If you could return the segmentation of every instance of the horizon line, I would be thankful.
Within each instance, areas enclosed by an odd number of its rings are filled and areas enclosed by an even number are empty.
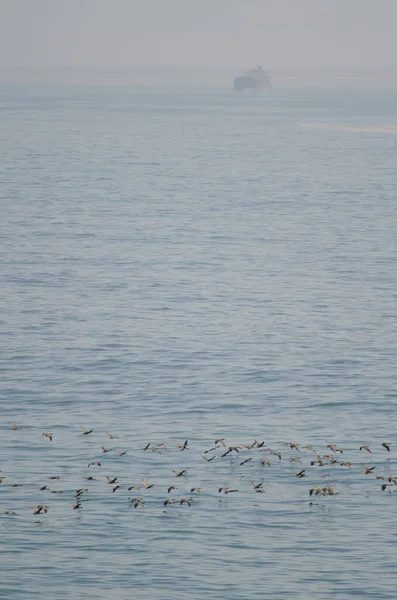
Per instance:
[[[0,65],[0,70],[9,70],[13,69],[18,70],[24,69],[37,70],[103,70],[118,71],[141,70],[163,70],[172,69],[209,70],[218,70],[222,69],[227,70],[245,68],[240,65],[215,65],[211,66],[207,65],[169,64],[171,65],[136,65],[124,66],[72,65]],[[388,65],[368,67],[340,66],[321,65],[323,66],[275,66],[271,68],[278,71],[319,71],[323,70],[330,71],[347,71],[362,72],[385,71],[397,71],[397,65]],[[246,68],[250,68],[249,64]]]

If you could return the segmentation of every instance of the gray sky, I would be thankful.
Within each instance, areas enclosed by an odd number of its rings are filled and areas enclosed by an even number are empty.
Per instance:
[[[0,0],[0,66],[44,66],[119,67],[185,65],[209,67],[249,66],[260,62],[269,68],[286,67],[335,67],[362,68],[397,66],[397,0]]]

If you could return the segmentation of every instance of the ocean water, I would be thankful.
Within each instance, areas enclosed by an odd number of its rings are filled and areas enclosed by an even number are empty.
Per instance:
[[[396,599],[397,579],[397,486],[387,478],[397,475],[396,386],[397,211],[396,206],[397,90],[276,86],[270,94],[235,94],[228,89],[4,85],[0,89],[1,320],[0,339],[0,527],[1,534],[0,597],[6,600],[107,599],[307,600]],[[72,509],[79,488],[84,488],[80,508]],[[309,495],[315,485],[336,491]],[[48,512],[34,515],[29,507],[48,506]],[[142,497],[144,509],[128,500]],[[164,506],[166,498],[174,498],[177,504]],[[228,495],[220,487],[239,490]],[[142,478],[155,486],[144,489]],[[81,425],[94,431],[84,436]],[[188,472],[176,478],[172,470]],[[222,456],[234,444],[238,449]]]

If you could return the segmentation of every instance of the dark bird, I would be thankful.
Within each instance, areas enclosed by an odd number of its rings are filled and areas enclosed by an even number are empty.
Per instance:
[[[251,483],[253,487],[254,490],[259,489],[263,487],[263,483],[259,482],[261,483],[256,483],[252,481],[251,482]]]
[[[285,444],[291,448],[289,449],[291,449],[295,450],[299,452],[300,450],[299,445],[295,443],[289,442]]]
[[[195,487],[193,487],[193,489],[192,487],[190,491],[191,493],[195,492],[199,494],[201,493],[201,488]]]
[[[372,452],[369,446],[367,445],[361,445],[359,449],[360,451],[365,450],[370,453],[372,453]]]
[[[47,485],[43,485],[45,486],[40,487],[40,491],[48,490],[49,489]]]
[[[115,490],[122,489],[124,487],[121,483],[120,485],[116,485],[113,489],[112,492],[114,493],[117,491]]]
[[[47,513],[49,509],[49,507],[45,505],[41,504],[36,507],[37,508],[31,507],[30,507],[34,515],[37,515],[43,513],[41,512]]]
[[[179,502],[180,505],[183,505],[185,502],[190,508],[191,504],[191,499],[185,498],[181,498]]]
[[[100,448],[102,448],[102,452],[105,453],[112,452],[113,450],[114,449],[109,449],[103,446]]]
[[[164,505],[165,506],[166,506],[170,504],[175,504],[175,499],[166,499],[166,501],[165,499],[163,503]]]
[[[173,490],[177,490],[178,489],[176,485],[171,485],[171,486],[167,488],[168,494]]]
[[[254,442],[251,444],[243,444],[242,447],[243,448],[250,450],[256,447],[257,446],[257,442],[255,439]]]
[[[306,476],[305,469],[304,469],[294,475],[298,478],[302,478]]]
[[[180,442],[174,441],[174,445],[181,451],[183,451],[187,449],[188,447],[188,440],[185,440],[183,444],[178,443]]]
[[[45,432],[41,435],[44,436],[50,439],[51,442],[53,438],[53,434],[48,432]]]
[[[113,484],[117,482],[118,477],[110,478],[112,477],[106,476],[106,481],[107,479],[108,484]]]
[[[135,489],[140,490],[140,486],[134,485],[132,485],[126,489],[128,489],[128,491],[132,491],[130,490]]]
[[[144,486],[146,489],[150,489],[150,488],[154,487],[155,484],[150,484],[146,481],[148,480],[143,479],[141,480],[144,485]]]
[[[331,452],[343,454],[343,449],[340,449],[337,445],[333,444],[330,444],[326,446],[333,451]]]
[[[382,445],[389,453],[390,451],[390,444],[389,444],[385,442],[383,442]]]
[[[372,474],[372,473],[376,467],[377,466],[370,467],[370,468],[363,466],[363,470],[364,474]]]
[[[324,488],[320,488],[319,486],[315,485],[309,491],[310,496],[314,495],[312,494],[318,495],[320,494],[324,496],[326,495],[326,491],[325,493]]]
[[[89,429],[87,429],[81,425],[80,426],[83,435],[87,435],[93,432],[95,430],[93,429],[87,430]]]
[[[252,457],[251,457],[249,458],[248,458],[241,462],[240,465],[241,466],[252,460]]]
[[[96,465],[97,466],[101,467],[101,462],[100,462],[96,460],[91,462],[88,465],[88,467]]]
[[[278,457],[280,461],[282,458],[282,457],[281,453],[271,450],[270,449],[270,453],[273,455]]]
[[[213,447],[204,451],[203,454],[206,454],[214,451],[218,449],[219,447],[220,449],[220,446],[217,446]]]
[[[225,453],[221,455],[221,457],[225,457],[234,451],[237,453],[239,453],[240,447],[238,446],[230,446],[226,452]]]
[[[215,455],[209,458],[205,457],[207,456],[201,455],[203,459],[207,462],[210,462],[216,458],[216,456]]]
[[[232,451],[229,447],[229,449],[221,455],[221,458],[223,458],[229,455]]]
[[[82,504],[79,502],[77,502],[72,504],[72,508],[73,510],[77,510],[77,509],[81,508]]]
[[[230,489],[226,487],[222,487],[218,489],[218,493],[221,493],[223,491],[224,494],[230,494],[228,493],[239,492],[237,491],[239,490],[235,489],[230,490]]]
[[[114,452],[119,456],[123,456],[127,454],[127,451],[123,451],[117,450]]]
[[[223,438],[221,439],[217,439],[213,442],[217,445],[218,444],[222,444],[220,445],[225,446],[225,439]]]
[[[185,470],[180,471],[180,472],[173,470],[172,471],[175,475],[177,477],[186,476],[187,474],[187,470],[183,469]]]
[[[386,484],[382,484],[381,489],[383,491],[384,491],[388,488],[386,487],[392,487],[392,484],[388,484],[384,483]]]

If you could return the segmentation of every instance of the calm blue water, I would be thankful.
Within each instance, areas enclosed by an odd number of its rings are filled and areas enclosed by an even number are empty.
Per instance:
[[[0,388],[1,397],[0,520],[1,536],[0,597],[6,599],[153,599],[262,600],[395,599],[397,582],[396,485],[380,491],[388,476],[397,475],[396,384],[397,332],[396,164],[397,146],[397,91],[281,89],[266,95],[237,95],[228,90],[61,87],[1,87],[0,92],[1,295]],[[283,455],[281,459],[262,448],[244,449],[220,459],[223,447],[205,455],[217,457],[208,463],[201,456],[220,437],[228,444],[251,444],[255,438]],[[334,465],[309,465],[317,456],[302,446],[313,443],[319,455],[332,454],[326,446],[334,442],[345,450]],[[310,497],[308,489],[330,483],[338,494]],[[192,498],[192,506],[162,504],[168,498]],[[78,488],[86,488],[80,510],[71,509]],[[363,473],[362,466],[374,466],[385,481]],[[48,504],[48,514],[33,515],[29,507]],[[127,499],[140,496],[146,507],[135,509]],[[187,451],[179,451],[172,441],[189,440]],[[113,492],[106,475],[126,487]],[[264,494],[254,492],[250,482],[263,482]],[[124,456],[100,450],[102,446],[128,452]],[[188,476],[176,478],[171,470],[187,469]],[[290,441],[301,444],[300,453],[283,444]],[[232,494],[217,493],[223,485],[239,491]],[[149,450],[155,443],[168,445],[160,453]],[[156,485],[145,491],[142,478]],[[79,425],[95,430],[83,436]],[[369,443],[372,454],[358,448]],[[305,479],[294,475],[306,468]],[[41,435],[53,432],[53,442]],[[97,459],[103,466],[86,466]],[[350,470],[339,462],[353,462]],[[390,453],[380,444],[390,442]]]

